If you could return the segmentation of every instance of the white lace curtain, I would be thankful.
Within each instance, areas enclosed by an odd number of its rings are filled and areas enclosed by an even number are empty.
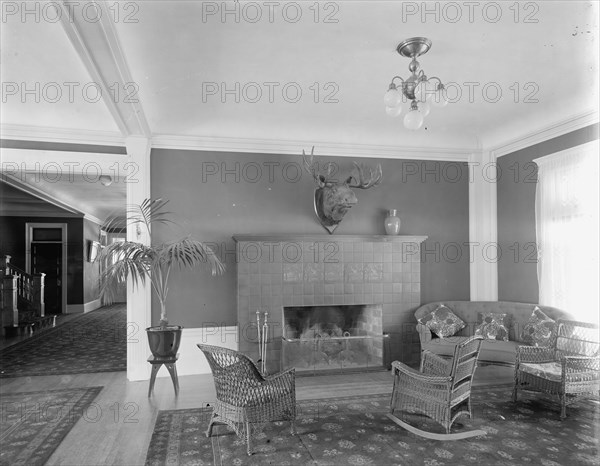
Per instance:
[[[535,160],[538,165],[538,181],[536,189],[536,229],[538,252],[539,303],[554,306],[573,314],[579,320],[597,323],[599,316],[598,288],[599,284],[598,262],[599,252],[598,222],[599,198],[599,168],[598,141],[582,145]]]

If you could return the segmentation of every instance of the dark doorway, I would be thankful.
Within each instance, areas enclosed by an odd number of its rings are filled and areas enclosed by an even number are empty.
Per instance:
[[[31,270],[33,274],[41,273],[45,273],[45,290],[44,297],[46,314],[60,314],[62,311],[62,247],[62,243],[46,242],[31,242]]]

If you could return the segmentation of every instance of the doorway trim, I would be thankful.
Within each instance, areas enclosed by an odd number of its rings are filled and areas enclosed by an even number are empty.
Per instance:
[[[67,289],[68,285],[67,278],[67,223],[52,223],[26,222],[26,240],[25,244],[26,250],[26,258],[25,269],[28,274],[31,274],[31,245],[33,238],[33,232],[34,228],[61,228],[62,262],[62,274],[61,279],[63,284],[62,288],[61,305],[61,313],[67,314]]]

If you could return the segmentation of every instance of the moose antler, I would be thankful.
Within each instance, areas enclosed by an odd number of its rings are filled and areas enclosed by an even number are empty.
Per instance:
[[[320,188],[324,186],[332,180],[329,179],[334,169],[334,164],[330,162],[326,164],[326,170],[325,174],[319,173],[318,163],[314,161],[314,145],[311,149],[310,157],[307,158],[304,150],[302,151],[305,169],[314,179]]]
[[[377,186],[381,183],[382,179],[382,169],[381,164],[378,164],[376,168],[374,174],[371,168],[367,168],[362,164],[359,165],[358,163],[354,162],[355,168],[358,173],[358,178],[352,174],[350,178],[356,182],[354,183],[349,183],[348,186],[353,188],[366,189]],[[365,176],[365,169],[368,169],[368,180]]]

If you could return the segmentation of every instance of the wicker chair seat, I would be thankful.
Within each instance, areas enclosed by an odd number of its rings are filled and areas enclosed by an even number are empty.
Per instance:
[[[576,400],[576,396],[587,394],[598,395],[600,390],[600,359],[598,355],[600,351],[600,344],[598,340],[598,326],[593,324],[559,319],[555,324],[550,345],[545,348],[520,346],[517,351],[515,369],[515,381],[513,391],[513,401],[517,401],[518,390],[526,390],[558,395],[561,408],[560,419],[566,418],[566,408],[568,404]]]
[[[555,382],[561,382],[562,376],[562,363],[555,361],[554,362],[540,363],[521,363],[520,368],[521,371],[528,374]],[[566,380],[571,382],[584,381],[588,381],[594,379],[598,380],[600,378],[598,373],[594,374],[587,371],[583,372],[567,372],[565,375]]]

